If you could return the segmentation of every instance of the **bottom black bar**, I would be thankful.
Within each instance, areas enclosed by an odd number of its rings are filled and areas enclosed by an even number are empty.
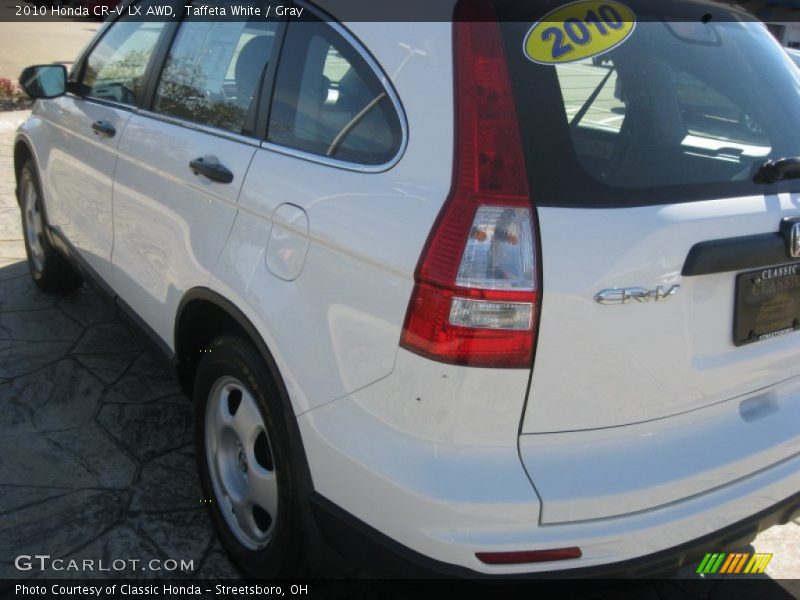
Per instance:
[[[0,597],[17,599],[54,598],[67,600],[106,599],[163,598],[173,600],[214,599],[220,600],[285,598],[317,600],[340,599],[366,600],[371,599],[389,600],[398,599],[437,598],[500,600],[551,598],[601,599],[606,598],[675,600],[692,598],[780,600],[795,597],[783,587],[798,583],[730,576],[723,579],[629,581],[631,580],[501,582],[434,580],[326,580],[260,581],[230,580],[224,581],[183,579],[154,581],[118,580],[0,580]]]

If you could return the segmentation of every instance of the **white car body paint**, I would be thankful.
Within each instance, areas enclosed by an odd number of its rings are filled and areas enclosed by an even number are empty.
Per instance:
[[[110,200],[117,160],[117,148],[131,116],[129,111],[115,107],[84,102],[70,95],[45,102],[37,103],[34,113],[38,126],[36,133],[36,147],[43,150],[37,163],[44,177],[40,178],[46,189],[47,207],[50,224],[59,228],[71,241],[91,266],[108,282],[112,275],[111,257],[113,244],[113,212]],[[116,129],[116,136],[105,138],[93,132],[91,124],[102,120]]]
[[[474,553],[580,547],[583,557],[556,565],[565,569],[610,564],[676,546],[731,525],[795,494],[800,486],[800,368],[797,336],[786,336],[738,349],[717,333],[732,324],[734,274],[682,278],[680,270],[691,245],[709,239],[773,232],[780,218],[799,214],[795,195],[731,199],[639,208],[596,210],[538,207],[543,270],[541,319],[533,374],[526,369],[469,368],[434,362],[398,347],[420,253],[451,188],[454,141],[452,27],[445,23],[351,23],[346,26],[375,59],[398,95],[408,127],[407,145],[398,163],[387,170],[369,173],[305,159],[263,142],[219,135],[141,112],[120,114],[115,142],[109,146],[85,136],[65,151],[67,123],[56,124],[55,106],[79,103],[73,96],[40,103],[19,135],[31,145],[41,172],[49,216],[110,286],[173,350],[176,311],[187,290],[207,287],[235,305],[254,326],[275,359],[297,418],[316,492],[379,531],[426,557],[491,575],[553,570],[553,563],[494,566],[479,562]],[[592,296],[606,287],[678,285],[679,291],[665,302],[603,307]],[[231,185],[215,184],[191,173],[188,161],[213,153],[235,174]],[[88,193],[78,203],[55,178],[65,178]],[[67,168],[97,160],[103,167]],[[113,116],[104,105],[96,117]]]
[[[598,210],[541,207],[538,211],[541,227],[545,296],[538,338],[539,348],[522,432],[541,433],[626,425],[682,413],[748,394],[800,374],[796,340],[793,335],[736,348],[729,340],[732,329],[736,272],[687,277],[680,275],[689,250],[698,242],[775,232],[782,218],[800,215],[796,195],[780,194],[765,201],[764,197],[740,198],[638,208]],[[593,301],[593,296],[603,288],[632,287],[638,284],[647,288],[680,284],[679,290],[666,301],[605,306]],[[560,257],[548,262],[548,256]]]
[[[124,301],[153,328],[162,339],[171,344],[174,334],[174,321],[180,301],[189,289],[207,284],[235,218],[238,193],[255,150],[254,145],[242,140],[229,139],[161,120],[144,114],[133,116],[119,148],[119,161],[114,190],[114,212],[115,230],[113,287]],[[188,168],[191,160],[210,155],[216,156],[235,175],[231,184],[215,183],[202,175],[196,175]]]
[[[403,104],[407,121],[414,124],[400,163],[389,170],[370,174],[286,155],[266,144],[256,152],[239,199],[239,213],[210,287],[226,296],[236,289],[235,305],[246,308],[265,339],[274,339],[273,354],[284,359],[282,374],[303,392],[292,396],[296,413],[302,413],[336,399],[387,376],[393,369],[419,252],[448,193],[451,181],[452,117],[446,118],[431,106],[452,106],[452,88],[436,84],[444,77],[451,78],[451,64],[430,58],[450,54],[449,25],[428,23],[409,28],[400,23],[383,23],[380,35],[365,22],[348,25],[381,62]],[[301,273],[289,282],[267,269],[267,247],[273,227],[271,216],[286,201],[306,211],[309,225],[309,247]],[[421,85],[430,91],[424,97],[414,93]]]
[[[299,422],[317,491],[411,549],[437,560],[487,574],[510,574],[553,570],[553,563],[496,566],[480,563],[474,553],[545,549],[578,546],[583,558],[559,563],[557,568],[570,569],[623,561],[677,546],[735,523],[794,494],[800,466],[796,426],[800,402],[796,384],[787,387],[785,398],[776,390],[779,410],[748,422],[740,416],[740,402],[732,401],[714,409],[640,425],[545,436],[523,435],[517,449],[514,412],[525,378],[474,374],[475,369],[438,365],[401,349],[397,370],[388,378],[346,398],[300,416]],[[754,436],[745,448],[764,448],[745,465],[735,448],[743,435]],[[721,484],[693,495],[710,474]],[[658,441],[644,456],[633,456],[652,436]],[[783,441],[776,444],[771,429],[780,421]],[[518,450],[536,487],[531,486],[526,471],[520,467]],[[574,518],[570,510],[576,510],[581,521],[552,523]],[[719,444],[714,453],[703,458],[711,443]],[[708,467],[727,450],[715,469]],[[603,511],[614,516],[592,518]],[[618,466],[603,460],[619,460]]]

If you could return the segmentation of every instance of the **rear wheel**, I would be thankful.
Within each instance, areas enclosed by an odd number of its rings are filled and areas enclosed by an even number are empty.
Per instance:
[[[199,364],[194,389],[196,416],[196,448],[201,482],[216,530],[226,551],[239,568],[249,577],[272,577],[296,575],[305,571],[304,537],[299,505],[300,499],[298,478],[292,467],[288,429],[284,423],[283,407],[275,384],[260,355],[250,343],[236,336],[222,336],[212,343]]]
[[[41,189],[33,162],[29,160],[22,167],[18,182],[19,196],[25,245],[29,268],[32,278],[39,288],[46,292],[70,292],[78,288],[82,282],[81,277],[60,253],[51,244],[46,231],[47,224],[43,206]]]

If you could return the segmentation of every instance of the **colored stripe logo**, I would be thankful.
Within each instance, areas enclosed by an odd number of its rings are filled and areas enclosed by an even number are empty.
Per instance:
[[[707,553],[696,570],[696,574],[760,574],[764,573],[773,556],[771,553],[755,553],[751,555],[750,553]]]

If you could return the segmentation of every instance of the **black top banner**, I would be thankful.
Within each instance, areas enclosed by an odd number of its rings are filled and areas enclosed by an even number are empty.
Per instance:
[[[0,21],[11,22],[17,21],[100,20],[115,20],[121,18],[140,21],[221,20],[241,21],[254,19],[281,20],[301,18],[307,10],[316,8],[323,13],[323,17],[344,22],[451,22],[455,20],[494,20],[493,15],[502,21],[535,22],[541,20],[559,20],[559,8],[573,3],[565,0],[542,0],[523,2],[516,0],[328,0],[303,1],[229,0],[3,0],[0,4]],[[764,3],[747,1],[723,2],[712,0],[618,0],[606,2],[600,1],[591,2],[600,8],[605,4],[622,4],[630,10],[639,22],[655,20],[678,21],[715,21],[766,20],[772,22],[800,22],[800,0]],[[484,10],[487,5],[493,10]]]

